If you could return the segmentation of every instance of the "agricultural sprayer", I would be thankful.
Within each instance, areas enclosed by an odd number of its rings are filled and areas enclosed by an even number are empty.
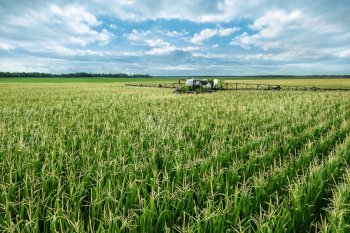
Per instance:
[[[171,88],[175,89],[173,93],[209,93],[218,91],[239,90],[261,90],[280,91],[284,91],[288,90],[293,91],[350,91],[350,88],[327,88],[312,86],[290,86],[286,85],[266,84],[243,83],[239,82],[225,82],[219,79],[207,79],[190,78],[186,79],[181,79],[176,83],[171,83],[155,84],[151,83],[129,84],[125,84],[125,86],[147,87],[162,88]]]

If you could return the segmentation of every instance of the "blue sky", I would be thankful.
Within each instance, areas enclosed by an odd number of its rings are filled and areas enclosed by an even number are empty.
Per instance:
[[[302,0],[287,1],[269,0],[180,0],[176,1],[166,0],[161,1],[151,0],[107,0],[103,1],[93,0],[87,1],[1,0],[0,5],[0,71],[50,72],[55,73],[77,72],[112,73],[145,73],[153,75],[248,75],[287,74],[298,75],[321,74],[350,74],[350,1],[346,0],[333,1],[329,0],[308,1]]]

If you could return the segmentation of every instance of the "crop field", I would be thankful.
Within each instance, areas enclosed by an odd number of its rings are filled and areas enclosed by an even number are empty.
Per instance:
[[[0,232],[350,232],[350,92],[264,91],[229,91],[210,94],[187,95],[173,94],[172,89],[125,87],[119,82],[80,82],[39,83],[0,81]],[[336,80],[275,81],[310,85],[350,87],[350,79]],[[250,80],[256,84],[260,80]]]
[[[156,83],[154,84],[166,83],[168,84],[177,83],[179,79],[184,79],[184,77],[173,77],[139,78],[111,78],[105,77],[107,78],[0,78],[0,83],[20,83],[18,84],[35,83],[41,84],[52,83],[54,84],[59,83],[105,83],[103,84],[112,83],[118,84],[129,83]],[[307,86],[311,87],[315,86],[319,87],[336,88],[350,88],[350,78],[334,78],[328,79],[324,78],[320,79],[310,78],[295,78],[291,79],[271,78],[261,78],[255,77],[245,78],[235,77],[237,78],[229,77],[231,78],[220,77],[224,82],[231,83],[236,83],[267,84],[277,85],[296,86]]]
[[[313,86],[329,88],[350,88],[350,79],[344,79],[346,78],[340,79],[341,78],[335,79],[313,79],[307,78],[309,79],[268,79],[252,80],[254,79],[246,80],[237,80],[233,79],[225,81],[229,83],[236,82],[250,83],[263,84],[283,85],[288,86],[307,86],[311,87]]]

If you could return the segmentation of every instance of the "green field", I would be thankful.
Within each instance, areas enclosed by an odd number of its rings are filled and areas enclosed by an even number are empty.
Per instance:
[[[111,78],[105,77],[107,78],[0,78],[0,83],[118,83],[133,82],[131,83],[138,82],[165,82],[163,81],[172,82],[179,79],[177,78],[124,78]]]
[[[350,166],[350,92],[262,91],[229,91],[210,94],[186,95],[173,94],[171,89],[124,87],[122,80],[51,79],[49,83],[36,79],[13,79],[0,81],[0,232],[350,232]],[[350,79],[328,80],[300,79],[294,80],[253,80],[249,81],[297,85],[335,86],[350,87]]]
[[[340,88],[350,88],[350,78],[325,78],[319,79],[307,77],[301,78],[302,77],[297,77],[289,79],[273,78],[249,77],[219,77],[224,82],[233,83],[238,82],[242,83],[283,85],[296,86],[315,86],[319,87]],[[114,83],[118,84],[129,83],[177,83],[179,79],[184,79],[184,77],[166,77],[144,78],[111,78],[105,77],[107,78],[0,78],[0,83],[18,83],[22,84],[29,83],[38,83],[42,84],[49,83]]]

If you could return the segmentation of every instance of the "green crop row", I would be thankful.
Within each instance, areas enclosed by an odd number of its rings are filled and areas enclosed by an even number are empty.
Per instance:
[[[348,231],[348,178],[350,119],[350,94],[343,92],[291,92],[259,91],[250,92],[238,91],[196,95],[175,95],[168,89],[127,87],[108,83],[27,84],[0,84],[0,232],[244,232],[303,232],[320,231],[329,232]]]

